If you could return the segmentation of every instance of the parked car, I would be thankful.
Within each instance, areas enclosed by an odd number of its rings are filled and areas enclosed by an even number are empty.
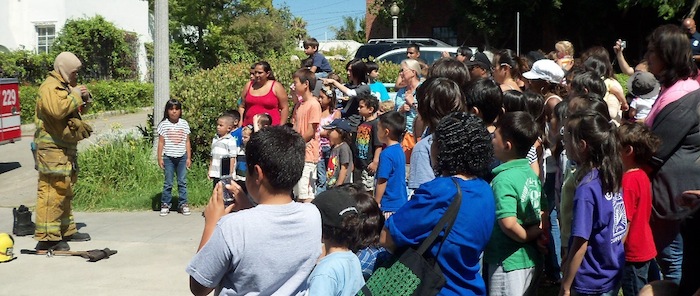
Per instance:
[[[371,44],[394,43],[394,44],[399,43],[407,43],[411,44],[415,43],[421,46],[446,47],[452,46],[440,40],[429,38],[398,38],[396,39],[371,39],[366,43]]]
[[[434,47],[449,47],[451,46],[439,40],[430,38],[400,38],[396,39],[370,39],[367,44],[361,46],[356,50],[355,58],[364,59],[368,59],[371,57],[376,58],[385,53],[392,50],[404,48],[404,49],[413,44],[418,44],[421,48]]]
[[[358,48],[355,54],[355,59],[370,59],[370,57],[374,58],[378,57],[384,53],[396,49],[406,48],[412,43],[375,43],[373,44],[364,44]]]
[[[420,58],[424,61],[429,65],[441,58],[443,52],[448,52],[452,57],[456,56],[456,52],[459,47],[420,47]],[[383,61],[398,64],[406,58],[406,48],[400,48],[398,49],[390,50],[377,57],[374,61]]]

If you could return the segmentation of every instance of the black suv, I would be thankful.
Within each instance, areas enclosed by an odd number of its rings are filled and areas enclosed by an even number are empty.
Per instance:
[[[360,46],[356,52],[355,57],[357,59],[369,59],[370,56],[375,58],[387,52],[395,49],[406,48],[412,44],[417,44],[422,47],[449,46],[443,42],[435,39],[427,38],[401,38],[397,39],[370,39],[367,44]]]
[[[377,43],[375,44],[364,44],[358,48],[355,55],[355,59],[368,59],[371,57],[375,58],[378,57],[384,53],[395,49],[406,48],[413,43]]]

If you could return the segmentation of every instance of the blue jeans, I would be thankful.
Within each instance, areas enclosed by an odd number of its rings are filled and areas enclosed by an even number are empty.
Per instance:
[[[187,174],[186,164],[187,158],[186,154],[181,157],[170,157],[163,155],[162,160],[163,158],[165,177],[161,201],[161,203],[170,205],[172,200],[172,191],[174,174],[177,174],[177,184],[179,197],[178,202],[178,209],[182,204],[187,203],[187,182],[186,178]]]
[[[549,252],[545,257],[545,273],[550,279],[558,281],[561,280],[561,237],[558,219],[558,213],[556,209],[552,209],[550,216],[551,227],[550,228],[550,238],[549,243],[547,247]]]
[[[561,280],[561,238],[558,219],[558,214],[555,205],[556,205],[555,190],[555,173],[548,173],[546,176],[543,191],[547,199],[548,205],[548,209],[542,209],[550,211],[550,223],[551,223],[549,231],[550,239],[547,248],[549,253],[545,255],[545,267],[544,265],[545,274],[549,279],[557,281]]]
[[[610,291],[598,294],[591,294],[579,293],[573,290],[571,290],[571,295],[574,296],[617,296],[619,291],[619,287],[615,287],[617,288],[614,288]]]
[[[327,163],[330,157],[331,147],[321,147],[321,158],[317,165],[316,193],[317,195],[326,190],[327,184],[327,174],[326,176],[327,168]]]
[[[643,262],[625,262],[621,284],[623,293],[624,296],[636,296],[643,286],[649,282],[648,278],[649,268],[653,260]]]
[[[665,247],[657,245],[657,253],[656,261],[660,270],[664,280],[669,280],[677,284],[680,284],[682,273],[683,251],[683,239],[681,234],[677,233],[676,237]]]

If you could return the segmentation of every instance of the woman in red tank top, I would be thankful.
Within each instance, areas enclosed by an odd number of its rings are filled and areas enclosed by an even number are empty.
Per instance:
[[[262,61],[255,64],[253,70],[253,79],[246,84],[241,103],[238,108],[243,117],[243,125],[253,124],[253,117],[258,114],[267,113],[272,117],[272,125],[280,125],[286,123],[288,116],[288,99],[287,94],[281,84],[276,82],[269,63]]]

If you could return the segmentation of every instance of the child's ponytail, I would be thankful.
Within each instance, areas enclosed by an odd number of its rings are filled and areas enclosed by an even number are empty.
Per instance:
[[[620,156],[620,143],[616,125],[604,116],[598,112],[593,110],[581,110],[569,116],[567,127],[571,134],[571,138],[572,142],[577,143],[582,140],[586,142],[587,151],[580,163],[581,169],[576,171],[576,178],[579,182],[591,169],[597,168],[604,192],[617,192],[620,190],[623,171],[622,162]]]

